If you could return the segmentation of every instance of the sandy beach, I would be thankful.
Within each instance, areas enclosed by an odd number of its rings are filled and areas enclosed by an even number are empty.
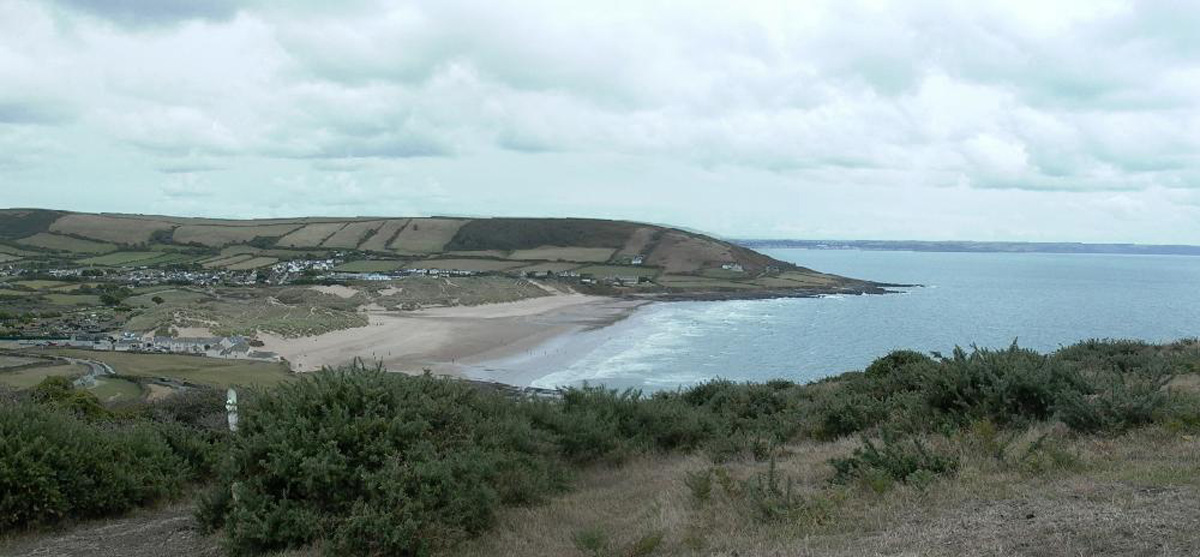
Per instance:
[[[269,334],[259,334],[266,350],[276,352],[287,360],[295,371],[304,372],[348,363],[359,357],[369,366],[378,361],[388,370],[418,373],[428,370],[440,374],[481,378],[513,384],[524,384],[576,359],[587,346],[568,341],[574,334],[612,324],[648,302],[570,294],[543,297],[507,303],[436,308],[405,312],[368,311],[368,326],[337,331],[322,335],[289,339]]]

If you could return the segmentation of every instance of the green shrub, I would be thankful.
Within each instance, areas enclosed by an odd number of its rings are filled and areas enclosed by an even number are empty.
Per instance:
[[[820,420],[813,434],[816,439],[831,440],[865,430],[877,424],[886,417],[887,411],[883,402],[871,396],[857,393],[838,394],[821,399],[818,412]]]
[[[877,484],[880,478],[892,481],[904,482],[917,481],[926,485],[930,474],[937,476],[953,474],[958,468],[958,459],[951,455],[929,450],[918,438],[900,439],[887,435],[879,445],[867,438],[863,438],[863,446],[856,449],[849,457],[832,459],[830,463],[835,471],[833,483],[845,484],[856,479],[874,480]]]
[[[146,423],[118,424],[88,422],[63,408],[28,402],[0,407],[0,497],[0,530],[51,524],[66,518],[91,518],[119,513],[178,494],[191,473],[188,465],[175,454],[155,428]]]
[[[1059,407],[1061,420],[1072,428],[1081,431],[1102,431],[1117,432],[1152,422],[1157,412],[1167,404],[1168,396],[1164,388],[1173,376],[1162,361],[1134,373],[1117,362],[1115,367],[1096,372],[1092,382],[1094,391],[1088,393],[1078,392],[1069,393],[1060,400]]]
[[[427,377],[402,377],[375,371],[324,371],[251,398],[243,408],[241,426],[231,443],[230,458],[220,488],[231,491],[231,498],[212,493],[203,500],[198,516],[208,525],[224,527],[230,549],[237,554],[301,547],[322,540],[322,549],[332,554],[423,554],[484,530],[501,504],[530,502],[564,485],[553,436],[536,428],[518,404],[459,382]]]

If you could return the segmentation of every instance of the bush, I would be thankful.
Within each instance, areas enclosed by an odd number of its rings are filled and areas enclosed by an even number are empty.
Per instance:
[[[324,371],[250,399],[241,413],[241,426],[230,451],[230,462],[220,484],[234,496],[211,494],[202,503],[199,516],[211,527],[224,526],[231,551],[246,553],[301,547],[323,539],[323,549],[333,554],[423,554],[484,530],[501,504],[528,502],[563,486],[563,477],[552,436],[536,428],[516,404],[458,382],[440,379],[399,377],[376,371]]]
[[[1093,381],[1095,390],[1089,393],[1071,392],[1060,401],[1060,414],[1062,421],[1072,428],[1081,431],[1100,431],[1117,432],[1152,422],[1157,412],[1167,404],[1168,396],[1164,388],[1172,376],[1161,362],[1151,368],[1130,374],[1126,369],[1111,369],[1098,373]]]
[[[89,422],[75,415],[71,410],[29,402],[0,407],[0,508],[0,530],[51,524],[66,518],[90,518],[115,514],[178,494],[190,475],[188,465],[175,454],[155,428],[145,423],[119,424]]]
[[[958,468],[958,459],[954,456],[929,450],[918,438],[899,439],[891,436],[884,436],[882,444],[878,445],[869,439],[863,438],[863,446],[856,449],[850,457],[833,459],[829,462],[836,470],[832,482],[844,484],[856,479],[876,480],[872,483],[878,484],[878,479],[882,478],[889,481],[927,483],[931,476],[939,476],[953,474]],[[883,490],[873,486],[878,492]]]

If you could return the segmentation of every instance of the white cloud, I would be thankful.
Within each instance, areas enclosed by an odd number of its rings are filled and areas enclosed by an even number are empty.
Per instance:
[[[1154,1],[821,2],[673,3],[623,1],[598,5],[533,0],[501,3],[359,1],[350,3],[178,2],[62,0],[54,3],[6,0],[0,6],[0,166],[0,181],[14,203],[105,210],[156,210],[121,201],[130,198],[172,209],[228,215],[380,211],[588,215],[658,220],[739,235],[1092,239],[1200,242],[1194,192],[1200,187],[1200,49],[1200,7]],[[128,196],[62,195],[63,190],[97,180]],[[1097,230],[1090,218],[1112,215],[1114,224]],[[949,200],[968,211],[936,211]],[[198,183],[212,197],[187,196]]]

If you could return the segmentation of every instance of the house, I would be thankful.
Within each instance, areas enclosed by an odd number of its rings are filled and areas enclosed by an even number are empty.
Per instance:
[[[642,265],[644,261],[644,260],[643,256],[639,255],[637,255],[632,258],[630,262],[631,265]]]
[[[721,265],[721,269],[739,273],[745,272],[742,265],[738,263],[726,263]]]

